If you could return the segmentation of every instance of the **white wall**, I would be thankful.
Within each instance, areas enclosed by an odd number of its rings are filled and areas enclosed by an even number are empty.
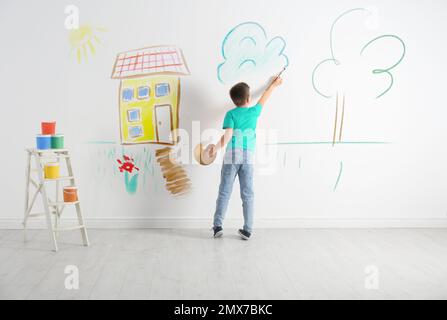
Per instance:
[[[332,21],[343,11],[357,7],[369,7],[377,10],[380,23],[372,29],[353,23],[344,25],[343,42],[357,36],[371,37],[390,33],[399,35],[406,43],[407,53],[402,63],[393,70],[395,84],[388,94],[379,99],[363,94],[365,87],[356,83],[347,98],[344,141],[381,141],[387,144],[305,145],[282,145],[272,149],[276,156],[269,161],[275,170],[267,175],[261,164],[255,179],[257,226],[447,226],[447,174],[445,85],[447,47],[444,40],[447,27],[445,1],[269,1],[265,0],[241,1],[172,0],[158,1],[97,1],[1,1],[0,6],[0,63],[3,113],[1,131],[2,135],[0,227],[17,227],[23,214],[25,148],[34,146],[34,135],[39,132],[40,119],[56,119],[59,131],[66,135],[66,146],[71,149],[84,213],[90,226],[210,226],[218,188],[220,166],[201,167],[196,165],[185,166],[194,185],[188,196],[174,198],[165,191],[162,176],[155,162],[150,162],[145,177],[141,176],[137,194],[126,194],[122,175],[118,171],[114,154],[126,153],[143,158],[153,155],[156,146],[119,146],[118,97],[119,80],[109,79],[117,52],[161,44],[175,44],[182,48],[192,74],[182,79],[180,126],[191,132],[192,121],[199,121],[202,128],[219,128],[225,113],[231,106],[227,94],[228,86],[217,81],[216,68],[221,61],[221,41],[231,28],[244,21],[258,21],[266,30],[269,37],[282,36],[287,42],[286,52],[291,64],[284,74],[284,85],[275,92],[259,121],[259,129],[276,130],[279,141],[327,141],[331,138],[334,114],[334,101],[324,99],[313,91],[311,80],[312,70],[316,63],[329,56],[328,32]],[[68,32],[64,26],[64,7],[70,3],[79,7],[81,23],[107,28],[107,32],[97,32],[103,43],[96,46],[96,54],[80,65],[70,51]],[[241,211],[238,187],[236,183],[228,214],[232,226],[240,224]],[[116,145],[95,145],[88,141],[116,141]],[[343,171],[336,191],[334,187],[341,161]],[[382,53],[378,59],[386,60],[388,53]],[[259,140],[258,152],[266,147]],[[256,90],[261,80],[251,83]],[[73,212],[67,211],[67,217],[74,217]],[[392,47],[389,55],[397,55]]]

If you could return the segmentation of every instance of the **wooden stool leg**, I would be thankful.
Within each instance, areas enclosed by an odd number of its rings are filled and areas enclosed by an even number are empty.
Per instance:
[[[54,251],[58,251],[57,241],[55,235],[51,219],[51,214],[48,199],[46,192],[46,189],[45,182],[43,174],[42,165],[40,161],[37,157],[35,157],[36,165],[37,170],[40,183],[43,186],[39,189],[43,199],[43,203],[45,211],[46,220],[48,229],[50,234],[50,239],[52,240],[54,248]]]
[[[86,228],[81,211],[80,205],[78,202],[76,205],[76,211],[79,225],[80,225],[83,227],[79,230],[81,230],[81,233],[83,241],[84,246],[89,246],[89,241]]]
[[[75,204],[76,210],[76,212],[78,220],[79,225],[82,226],[80,230],[81,230],[81,233],[83,241],[84,246],[89,246],[89,241],[85,224],[82,214],[79,202]],[[67,157],[66,159],[66,163],[68,172],[69,175],[74,177],[74,175],[71,163],[71,158]],[[74,180],[72,180],[72,185],[74,185]]]

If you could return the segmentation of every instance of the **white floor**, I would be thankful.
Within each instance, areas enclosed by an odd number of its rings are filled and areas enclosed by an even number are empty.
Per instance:
[[[23,232],[19,230],[0,230],[0,299],[379,299],[411,299],[420,298],[447,299],[447,229],[293,229],[257,230],[253,238],[247,242],[239,239],[234,230],[226,230],[223,239],[212,239],[208,230],[147,229],[137,230],[91,230],[89,232],[91,247],[81,247],[80,233],[75,231],[62,233],[60,239],[60,249],[58,253],[52,253],[46,230],[28,230],[28,241],[23,243]],[[80,286],[78,290],[68,290],[64,287],[65,277],[64,270],[67,265],[76,265],[79,270]],[[365,287],[365,282],[379,284],[377,289]]]

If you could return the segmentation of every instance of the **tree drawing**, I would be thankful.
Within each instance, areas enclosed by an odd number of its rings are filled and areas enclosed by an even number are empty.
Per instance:
[[[339,15],[333,22],[330,29],[329,37],[330,57],[319,62],[314,68],[312,74],[312,84],[316,93],[326,99],[333,99],[335,96],[335,112],[334,127],[332,135],[332,145],[342,141],[343,124],[345,116],[345,110],[346,92],[342,87],[331,91],[321,89],[318,81],[321,67],[333,66],[345,72],[342,66],[349,65],[349,59],[340,59],[336,53],[334,42],[334,36],[337,25],[345,16],[362,13],[371,14],[371,11],[365,8],[355,8],[346,11]],[[401,49],[401,53],[396,60],[386,62],[381,61],[373,63],[372,71],[369,66],[365,70],[372,74],[374,79],[380,76],[385,77],[388,84],[378,92],[375,97],[377,100],[390,91],[394,83],[394,78],[392,72],[402,61],[405,58],[406,48],[404,41],[396,35],[392,34],[384,34],[375,37],[359,47],[355,55],[359,57],[359,61],[369,53],[374,52],[373,47],[380,44],[389,43],[391,41],[396,43]],[[381,56],[383,54],[392,56],[391,52],[393,49],[386,48],[386,52],[381,51]],[[356,81],[356,76],[348,75],[352,81]],[[357,69],[363,70],[362,67]]]

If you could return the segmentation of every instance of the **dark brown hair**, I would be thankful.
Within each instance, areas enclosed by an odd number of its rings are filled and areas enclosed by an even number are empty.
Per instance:
[[[250,92],[250,87],[245,83],[244,82],[240,82],[233,86],[230,90],[230,96],[232,100],[236,106],[241,106],[245,104],[249,98]]]

